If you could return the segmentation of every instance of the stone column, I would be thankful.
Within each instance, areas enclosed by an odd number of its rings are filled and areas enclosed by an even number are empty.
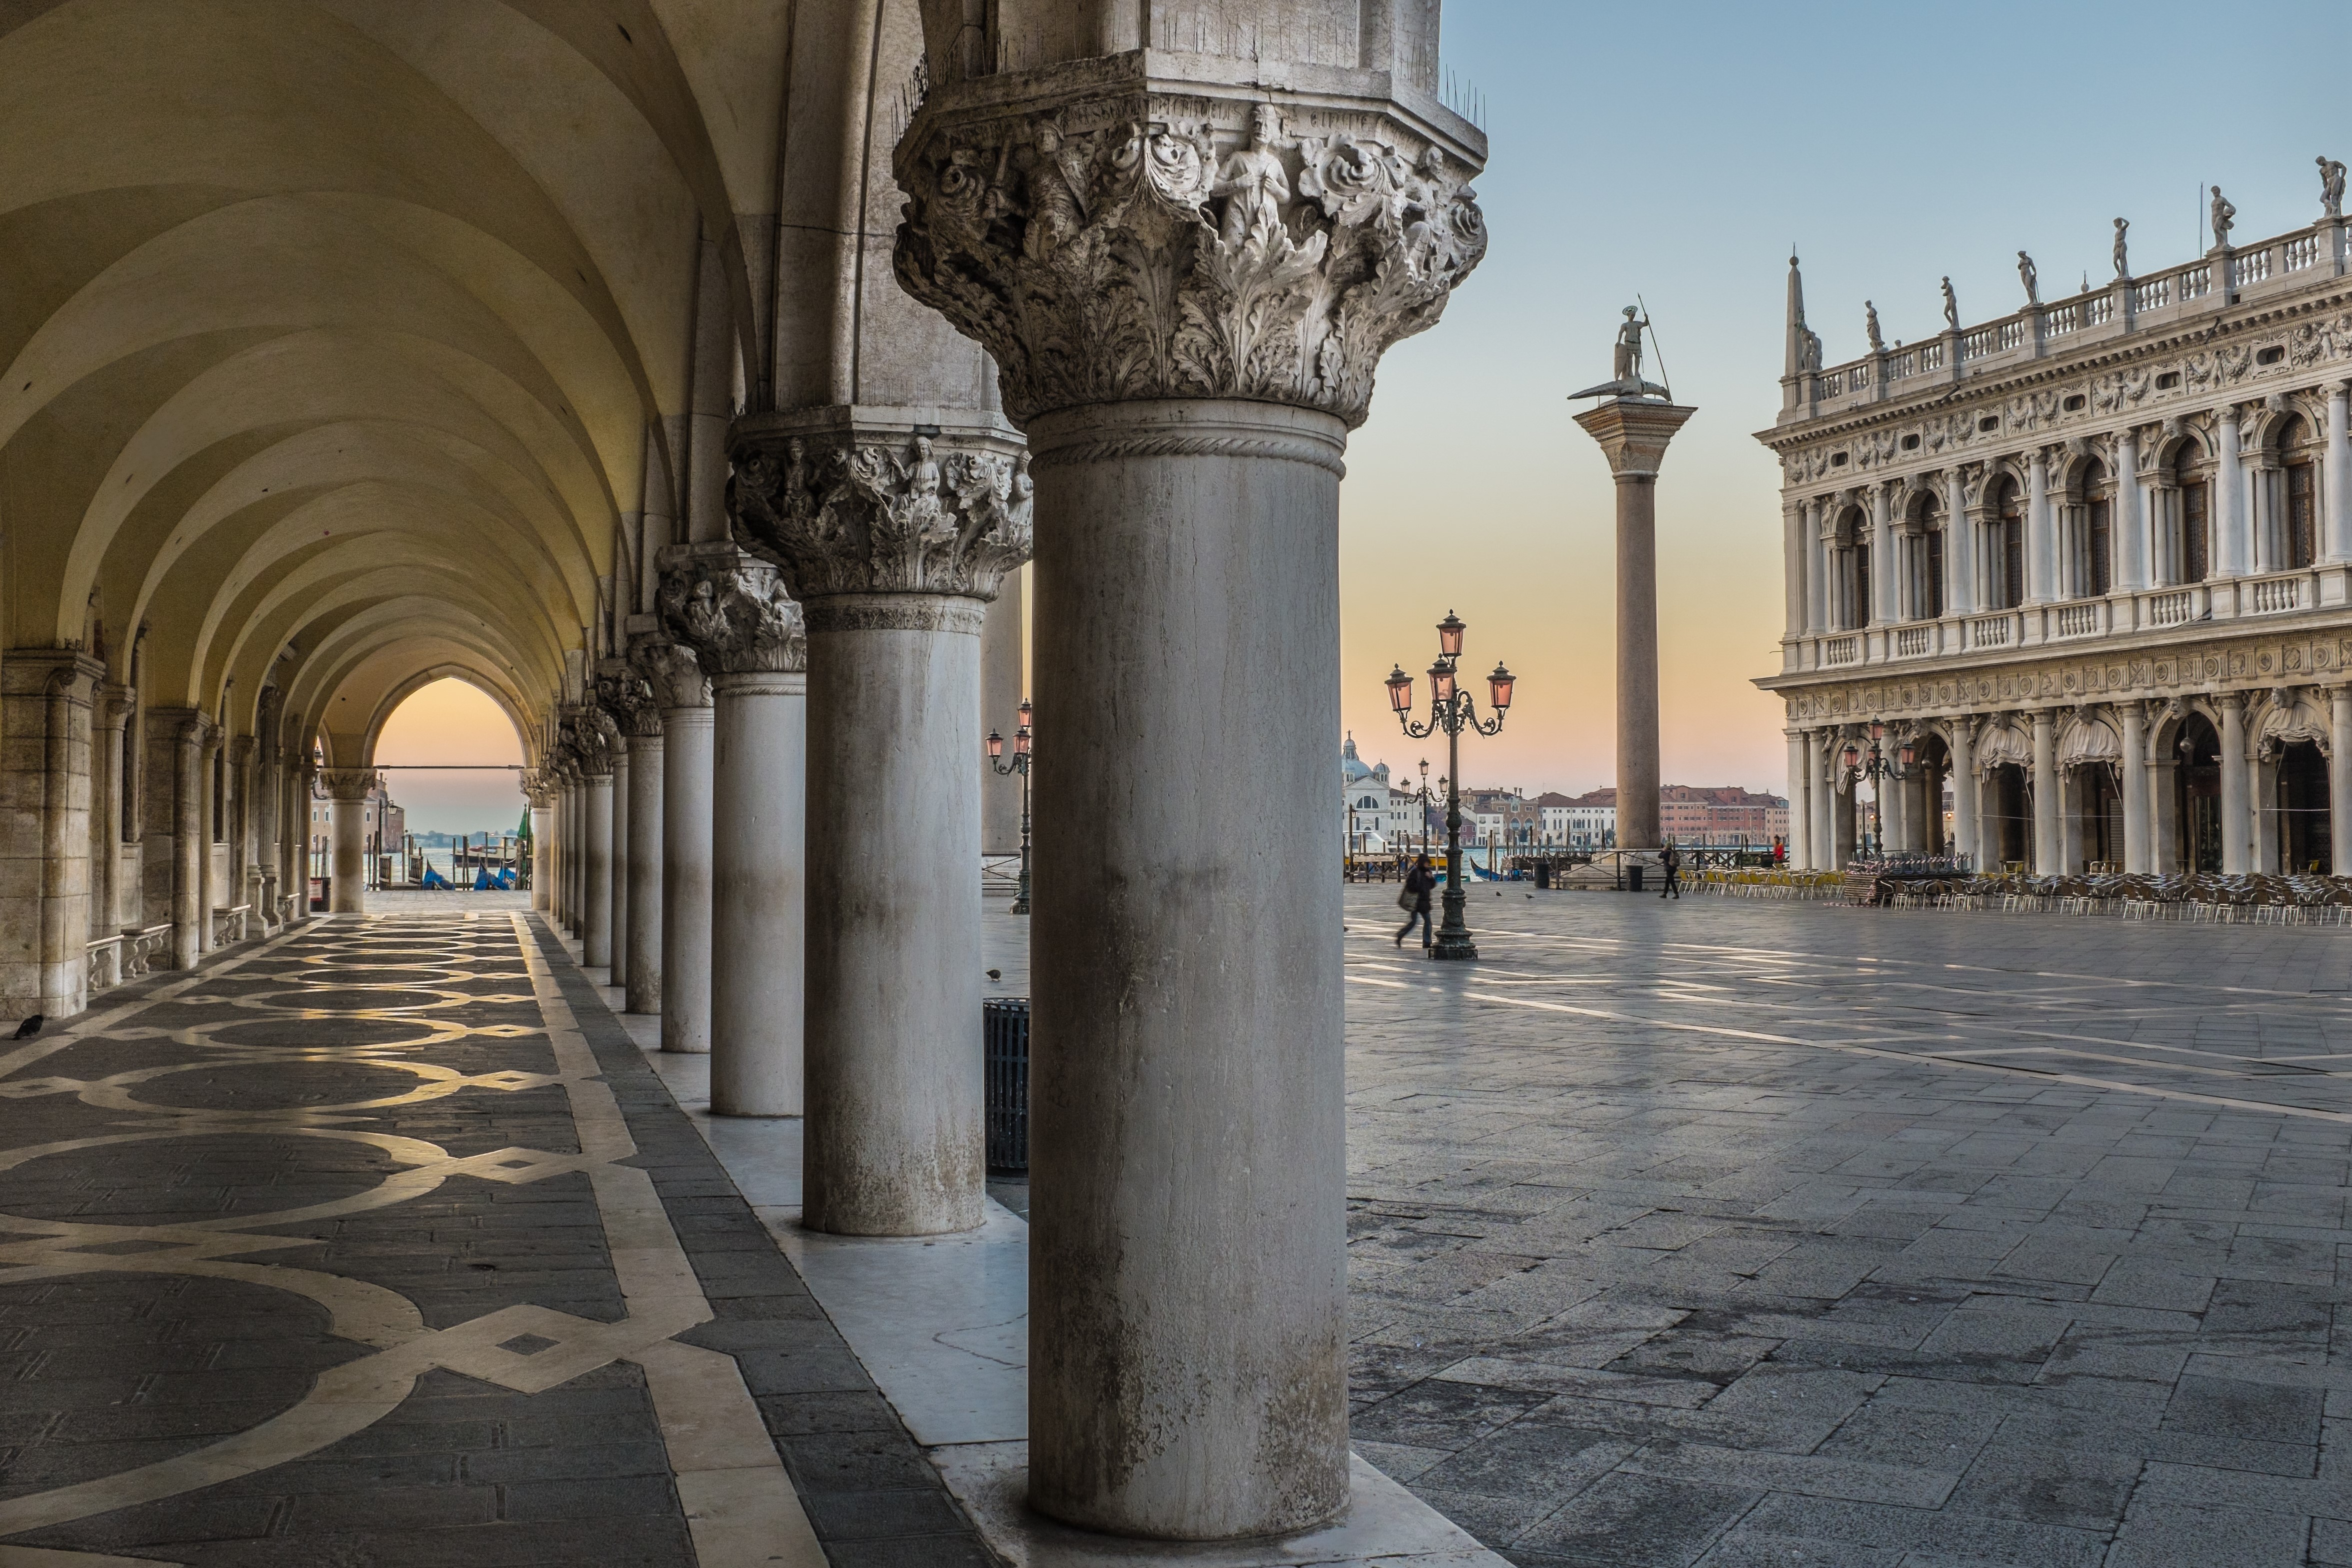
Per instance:
[[[2023,602],[2028,605],[2045,604],[2056,597],[2056,555],[2053,521],[2048,489],[2049,461],[2045,450],[2036,447],[2028,456],[2028,504],[2024,528],[2024,549],[2027,580]]]
[[[2137,702],[2124,702],[2113,707],[2121,734],[2122,759],[2119,786],[2123,796],[2125,870],[2132,874],[2153,873],[2151,853],[2145,711]]]
[[[2246,575],[2252,561],[2247,501],[2241,455],[2241,422],[2239,410],[2233,403],[2217,411],[2219,456],[2210,512],[2215,545],[2211,561],[2213,577],[2233,577]]]
[[[714,699],[710,803],[710,998],[711,1106],[717,1115],[799,1116],[803,1103],[804,849],[806,644],[801,614],[772,566],[742,556],[731,542],[676,546],[663,553],[662,614],[667,630],[689,647],[710,681]],[[976,868],[967,862],[963,873],[976,882]]]
[[[1031,551],[1032,506],[1027,455],[1015,433],[990,414],[969,414],[944,427],[945,412],[861,409],[850,428],[831,410],[739,421],[735,428],[735,525],[740,543],[775,564],[806,615],[808,643],[808,898],[825,916],[808,925],[803,1223],[818,1230],[866,1235],[928,1234],[973,1228],[983,1219],[984,1130],[981,1059],[971,1043],[981,1007],[980,794],[985,756],[977,706],[986,603]]]
[[[625,910],[625,945],[621,941],[622,918],[616,914],[614,985],[625,988],[626,1011],[651,1014],[662,1011],[663,933],[663,806],[666,753],[661,710],[653,687],[633,660],[614,662],[598,682],[600,706],[614,717],[626,743],[626,766],[615,781],[615,906]]]
[[[274,932],[285,923],[279,900],[283,891],[282,848],[286,799],[279,707],[283,694],[271,686],[264,690],[257,738],[254,785],[259,909],[264,934]]]
[[[1813,751],[1810,758],[1814,817],[1811,831],[1811,866],[1814,869],[1833,870],[1838,864],[1834,771],[1838,733],[1833,726],[1813,733]]]
[[[2337,564],[2352,559],[2352,433],[2347,433],[2347,388],[2339,382],[2328,388],[2326,409],[2325,455],[2322,470],[2324,512],[2320,558],[2324,563]]]
[[[630,923],[627,867],[629,856],[627,805],[631,773],[630,739],[625,732],[619,735],[614,751],[614,771],[607,799],[610,814],[608,855],[610,860],[608,985],[625,987],[628,963]]]
[[[84,1010],[88,996],[89,747],[93,702],[104,667],[76,649],[12,648],[0,660],[0,1016],[14,1019],[40,1014],[56,1020]]]
[[[204,906],[205,865],[209,836],[203,811],[204,789],[203,769],[204,738],[209,722],[195,710],[180,710],[173,739],[173,768],[172,910],[173,966],[185,970],[196,967],[203,953],[208,912]]]
[[[1787,862],[1791,869],[1809,865],[1810,833],[1809,763],[1811,746],[1809,732],[1800,729],[1787,731],[1787,779],[1790,805]]]
[[[1620,846],[1637,849],[1657,848],[1663,841],[1659,824],[1660,752],[1654,507],[1656,479],[1667,444],[1696,409],[1651,400],[1618,397],[1574,417],[1601,445],[1611,464],[1616,488],[1616,629],[1617,632],[1616,776]]]
[[[1784,636],[1792,639],[1802,635],[1805,630],[1808,593],[1804,505],[1793,498],[1783,503],[1784,554]]]
[[[2055,760],[2053,713],[2046,707],[2032,711],[2032,799],[2035,872],[2040,875],[2061,875],[2064,870],[2062,829],[2063,785]]]
[[[929,96],[899,144],[895,169],[909,197],[896,251],[900,283],[991,350],[1035,462],[1036,709],[1045,758],[1034,779],[1030,1504],[1053,1518],[1116,1533],[1192,1540],[1286,1533],[1320,1524],[1346,1506],[1345,1138],[1339,883],[1330,874],[1332,737],[1339,732],[1337,505],[1345,434],[1366,415],[1376,362],[1391,341],[1433,324],[1451,288],[1484,254],[1484,222],[1461,174],[1484,148],[1430,97],[1407,119],[1384,96],[1418,71],[1315,67],[1316,91],[1286,127],[1254,61],[1190,55],[1181,82],[1148,75],[1176,57],[1134,48],[1035,73],[958,82],[935,50]],[[1018,215],[999,218],[981,174],[1039,149]],[[1262,808],[1240,814],[1201,810],[1203,779],[1250,779]],[[1255,685],[1245,721],[1231,707],[1234,671],[1283,672]]]
[[[1976,568],[1978,528],[1968,505],[1968,494],[1961,469],[1957,466],[1943,472],[1944,523],[1947,538],[1946,613],[1964,617],[1974,613],[1978,607]]]
[[[2248,776],[2251,764],[2244,719],[2245,699],[2242,693],[2223,693],[2215,699],[2222,716],[2220,742],[2221,821],[2224,874],[2243,874],[2252,870],[2253,832]]]
[[[978,762],[982,808],[982,852],[992,857],[1017,854],[1021,841],[1022,778],[1014,775],[998,775],[987,763],[984,737],[992,729],[1011,738],[1019,704],[1025,694],[1024,655],[1026,647],[1022,575],[1017,570],[1007,572],[995,600],[988,605],[982,636],[981,670],[982,704],[976,730],[982,738]]]
[[[1955,852],[1969,857],[1971,864],[1980,870],[1986,862],[1981,837],[1980,797],[1973,751],[1977,725],[1974,717],[1964,716],[1952,721],[1949,736],[1953,795]]]
[[[1897,540],[1887,488],[1884,484],[1872,484],[1864,493],[1864,514],[1869,525],[1870,572],[1864,590],[1871,600],[1862,622],[1867,626],[1883,626],[1901,619],[1896,591],[1900,578]]]
[[[614,769],[620,738],[609,716],[592,703],[580,707],[572,717],[571,748],[580,772],[578,839],[580,871],[575,885],[580,902],[578,915],[583,967],[609,967],[612,949],[612,812]]]
[[[711,1050],[712,810],[713,707],[710,688],[691,649],[656,632],[636,637],[631,647],[631,664],[646,677],[656,697],[662,731],[663,766],[659,794],[659,949],[650,987],[661,1015],[661,1043],[665,1051],[701,1053]]]
[[[115,935],[123,926],[121,877],[124,801],[130,785],[124,764],[127,727],[132,698],[127,687],[100,685],[95,688],[92,709],[91,765],[92,788],[89,878],[92,910],[90,924],[92,939]]]
[[[2116,505],[2109,546],[2117,558],[2113,580],[2115,589],[2125,591],[2142,590],[2149,585],[2147,545],[2143,491],[2138,476],[2137,432],[2128,427],[2116,435],[2115,475]],[[2119,622],[2129,625],[2123,611],[2117,610]]]
[[[1832,612],[1828,570],[1822,532],[1823,526],[1822,499],[1815,497],[1803,502],[1803,527],[1805,534],[1806,587],[1805,631],[1810,634],[1819,634],[1829,628]]]
[[[2180,847],[2176,771],[2178,758],[2171,739],[2164,739],[2167,720],[2179,717],[2176,705],[2150,700],[2144,708],[2149,738],[2147,789],[2150,865],[2156,874],[2169,874],[2184,870]]]
[[[553,902],[551,883],[553,862],[553,790],[543,768],[525,769],[520,782],[530,804],[531,831],[530,880],[532,910],[551,915]]]
[[[364,912],[366,803],[377,775],[369,768],[328,768],[321,773],[321,783],[331,803],[329,914],[360,914]]]

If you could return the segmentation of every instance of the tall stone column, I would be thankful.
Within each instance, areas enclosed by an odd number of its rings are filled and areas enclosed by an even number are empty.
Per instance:
[[[89,748],[92,706],[103,667],[77,649],[9,649],[0,662],[0,1016],[63,1018],[83,1010],[87,1000],[86,944],[89,940]]]
[[[1366,416],[1375,366],[1390,342],[1433,324],[1451,289],[1484,255],[1484,221],[1462,174],[1484,147],[1429,95],[1408,119],[1386,100],[1392,83],[1427,75],[1420,55],[1380,72],[1316,66],[1313,101],[1285,113],[1266,101],[1260,62],[1192,54],[1181,82],[1150,75],[1172,57],[1142,49],[961,82],[935,37],[929,96],[899,144],[895,170],[909,198],[896,252],[899,281],[994,355],[1007,413],[1027,434],[1035,471],[1035,705],[1048,758],[1034,779],[1030,1504],[1066,1522],[1125,1534],[1197,1539],[1286,1533],[1333,1518],[1348,1501],[1340,884],[1330,874],[1330,745],[1339,730],[1337,503],[1346,433]],[[1203,779],[1249,778],[1263,807],[1237,816],[1200,810]],[[1255,684],[1245,720],[1231,708],[1235,671],[1283,672]],[[1434,66],[1434,7],[1412,23]],[[1024,189],[997,201],[996,170],[1016,170]]]
[[[2347,429],[2347,388],[2339,382],[2327,389],[2326,408],[2325,455],[2322,471],[2324,513],[2320,559],[2324,564],[2339,564],[2352,559],[2352,429]]]
[[[2330,754],[2328,759],[2330,821],[2331,873],[2338,876],[2352,875],[2352,686],[2337,685],[2326,689],[2330,716]]]
[[[2032,795],[2035,874],[2060,875],[2065,870],[2062,837],[2063,785],[2055,759],[2053,711],[2045,707],[2032,711]]]
[[[1843,860],[1838,845],[1835,770],[1834,759],[1839,741],[1838,730],[1832,727],[1815,732],[1812,756],[1814,815],[1811,864],[1816,869],[1835,870]]]
[[[609,716],[592,702],[576,710],[572,726],[572,748],[580,774],[578,913],[583,967],[608,967],[611,961],[612,877],[612,813],[614,770],[619,738]]]
[[[1616,397],[1575,416],[1578,423],[1599,443],[1610,462],[1616,485],[1616,779],[1620,847],[1646,850],[1661,846],[1659,702],[1654,503],[1657,476],[1668,442],[1696,409],[1643,398]]]
[[[1973,749],[1977,726],[1974,717],[1964,716],[1953,720],[1948,732],[1954,802],[1954,852],[1969,857],[1971,865],[1981,870],[1985,862],[1981,835],[1980,798]]]
[[[173,859],[170,876],[173,966],[184,970],[196,967],[205,949],[205,927],[209,914],[204,905],[204,870],[208,834],[203,818],[203,739],[209,722],[196,710],[176,710],[172,737]]]
[[[543,768],[526,769],[521,778],[521,785],[530,805],[531,831],[530,882],[530,907],[537,912],[551,913],[553,902],[551,883],[553,862],[553,792]]]
[[[2116,703],[2112,709],[2119,726],[2123,756],[2119,786],[2123,796],[2125,870],[2132,874],[2153,872],[2150,846],[2145,711],[2137,702]]]
[[[802,618],[772,565],[742,556],[731,542],[676,546],[664,552],[660,605],[666,628],[691,648],[712,686],[710,1005],[711,1106],[717,1115],[797,1116],[803,1107],[803,980],[805,956],[806,641]]]
[[[2115,480],[2116,502],[2110,546],[2116,559],[2112,586],[2120,592],[2140,590],[2149,586],[2149,558],[2144,488],[2139,475],[2137,431],[2128,427],[2116,434]],[[2117,609],[2118,620],[2127,624],[2128,611]]]
[[[1832,615],[1828,554],[1822,536],[1824,506],[1819,497],[1803,502],[1804,547],[1806,565],[1805,631],[1811,635],[1828,631]]]
[[[610,827],[608,853],[610,859],[608,984],[616,988],[625,986],[628,961],[630,929],[627,868],[629,856],[627,804],[632,769],[630,740],[625,730],[618,737],[614,751],[614,768],[609,793]]]
[[[663,911],[663,800],[667,755],[661,713],[655,691],[634,663],[615,660],[599,680],[599,703],[620,727],[626,747],[625,768],[615,776],[615,933],[613,985],[625,988],[625,1010],[651,1015],[662,1009]]]
[[[123,926],[121,877],[124,802],[130,785],[125,766],[126,731],[132,700],[129,689],[100,683],[95,689],[92,707],[91,770],[92,783],[89,886],[92,913],[90,923],[92,939],[115,935]]]
[[[2219,453],[2210,517],[2215,542],[2212,560],[2214,577],[2240,577],[2252,570],[2252,549],[2249,508],[2241,453],[2241,418],[2238,407],[2231,403],[2216,412]]]
[[[2049,461],[2046,450],[2037,447],[2029,455],[2027,510],[2024,524],[2024,549],[2027,581],[2022,602],[2029,606],[2048,603],[2057,597],[2057,558],[2054,520],[2049,495]]]
[[[713,710],[710,688],[691,649],[659,632],[635,639],[630,659],[653,690],[662,730],[662,767],[659,789],[659,940],[649,993],[661,1015],[661,1045],[665,1051],[701,1053],[711,1050],[712,796]]]
[[[2251,766],[2244,717],[2246,700],[2242,693],[2223,693],[2215,699],[2222,716],[2220,750],[2221,821],[2224,874],[2243,874],[2252,870],[2254,837],[2249,775]]]
[[[1799,728],[1787,732],[1787,780],[1790,804],[1788,838],[1785,847],[1788,866],[1794,868],[1808,865],[1811,840],[1809,758],[1811,750],[1809,733]]]
[[[360,914],[364,912],[366,803],[376,776],[371,768],[328,768],[321,773],[321,783],[331,803],[329,914]]]
[[[1784,557],[1784,637],[1792,639],[1801,636],[1805,629],[1808,586],[1805,511],[1804,504],[1790,498],[1783,504]]]
[[[806,617],[808,645],[808,900],[824,917],[808,924],[803,1223],[845,1235],[931,1234],[980,1225],[985,1176],[982,1061],[971,1044],[981,1005],[980,826],[983,748],[978,705],[986,603],[1031,551],[1032,507],[1027,455],[1011,427],[983,413],[950,427],[862,409],[853,428],[827,411],[739,421],[735,430],[735,517],[739,541],[776,564]]]
[[[1961,468],[1956,466],[1943,472],[1943,520],[1947,547],[1946,614],[1962,617],[1975,613],[1979,604],[1976,567],[1978,528],[1969,508],[1968,486]]]

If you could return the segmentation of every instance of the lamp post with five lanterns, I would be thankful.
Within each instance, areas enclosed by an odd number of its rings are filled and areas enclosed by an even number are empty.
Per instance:
[[[1871,815],[1872,852],[1882,859],[1885,853],[1882,805],[1884,781],[1902,781],[1907,779],[1916,761],[1916,747],[1910,740],[1904,740],[1896,756],[1890,758],[1884,752],[1885,727],[1883,721],[1872,720],[1868,731],[1867,752],[1855,741],[1847,742],[1841,758],[1844,769],[1854,778],[1870,779],[1874,789]]]
[[[1515,678],[1500,662],[1489,677],[1492,720],[1479,720],[1471,694],[1458,686],[1457,669],[1466,627],[1452,612],[1437,625],[1441,654],[1429,669],[1433,703],[1430,719],[1417,723],[1412,716],[1414,680],[1397,664],[1384,685],[1405,735],[1417,739],[1443,730],[1449,744],[1449,770],[1444,779],[1446,801],[1446,883],[1443,899],[1443,918],[1431,949],[1432,958],[1445,960],[1475,960],[1478,955],[1464,918],[1459,806],[1459,737],[1465,727],[1490,737],[1499,732],[1512,700]]]

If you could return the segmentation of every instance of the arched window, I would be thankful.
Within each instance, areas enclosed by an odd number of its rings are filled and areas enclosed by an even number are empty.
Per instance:
[[[1913,533],[1905,540],[1908,550],[1908,603],[1912,619],[1929,620],[1940,617],[1944,612],[1945,541],[1940,504],[1932,491],[1919,497],[1912,515]]]
[[[1837,528],[1840,565],[1838,579],[1837,629],[1853,630],[1867,624],[1871,617],[1870,548],[1866,517],[1859,507],[1849,507],[1841,517]]]
[[[2174,461],[2179,499],[2179,582],[2203,581],[2210,572],[2210,558],[2209,486],[2204,476],[2201,457],[2193,443],[2184,441]]]
[[[2284,548],[2278,564],[2295,570],[2308,567],[2316,559],[2318,495],[2316,453],[2310,424],[2299,416],[2290,416],[2281,430],[2278,448],[2283,465],[2281,532]]]

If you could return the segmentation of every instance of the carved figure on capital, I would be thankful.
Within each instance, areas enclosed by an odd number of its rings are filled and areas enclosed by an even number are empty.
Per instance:
[[[614,772],[618,754],[619,733],[611,716],[593,702],[575,706],[563,718],[564,747],[572,768],[583,779],[607,778]]]
[[[625,661],[615,659],[602,662],[595,678],[595,705],[613,720],[619,733],[626,737],[658,737],[662,733],[659,709],[648,683]]]
[[[908,199],[895,253],[900,282],[995,356],[1007,410],[1017,423],[1054,409],[1146,398],[1247,396],[1325,410],[1355,425],[1365,416],[1378,360],[1391,343],[1433,325],[1450,292],[1484,257],[1486,225],[1465,173],[1423,130],[1383,110],[1295,110],[1312,123],[1294,139],[1271,104],[1238,105],[1143,85],[1056,106],[1050,116],[981,103],[953,108],[935,95],[900,145],[895,170]],[[1009,169],[1026,192],[990,216],[990,168]]]
[[[520,777],[520,786],[530,805],[536,810],[551,809],[556,801],[557,787],[545,767],[524,769]]]
[[[858,441],[845,435],[826,441],[821,457],[811,457],[807,437],[788,437],[781,460],[762,443],[739,449],[729,497],[740,543],[782,570],[789,589],[802,601],[845,593],[919,592],[993,600],[1006,573],[1028,559],[1034,545],[1034,487],[1027,453],[999,438],[950,444],[943,454],[936,438],[920,434],[900,441]]]
[[[365,800],[376,787],[378,776],[374,769],[367,768],[328,768],[320,769],[318,776],[320,788],[331,800],[347,803]]]
[[[802,608],[791,599],[776,569],[766,561],[746,557],[730,549],[723,553],[698,551],[673,563],[666,573],[656,599],[666,629],[690,648],[701,668],[711,674],[797,671],[806,669],[806,639]]]
[[[662,633],[642,633],[631,642],[628,663],[646,685],[658,709],[709,706],[712,699],[709,682],[691,647]]]

